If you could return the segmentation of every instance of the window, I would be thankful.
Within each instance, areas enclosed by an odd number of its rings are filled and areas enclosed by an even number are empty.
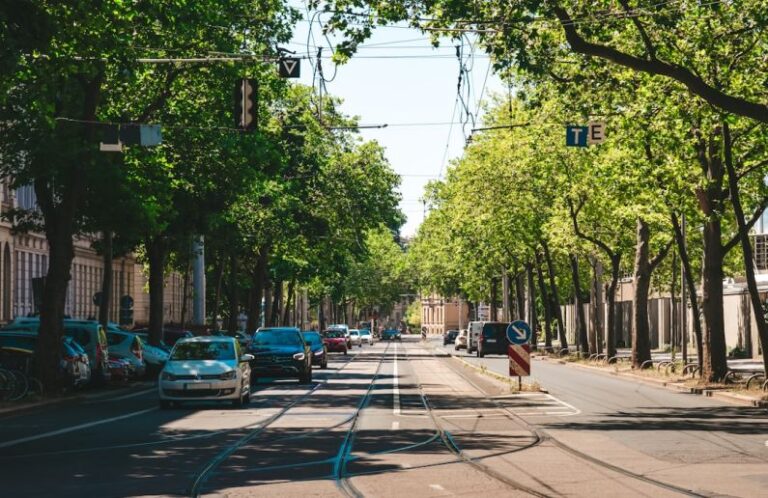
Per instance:
[[[753,235],[754,245],[754,255],[755,267],[759,270],[768,270],[768,234],[760,234],[756,235]]]

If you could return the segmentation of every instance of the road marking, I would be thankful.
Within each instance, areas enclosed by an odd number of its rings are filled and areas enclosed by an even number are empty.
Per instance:
[[[441,485],[437,484],[430,484],[429,487],[436,490],[440,491],[444,491],[445,489]]]
[[[133,412],[119,416],[95,421],[65,428],[45,433],[0,443],[0,448],[4,448],[16,445],[22,443],[50,437],[75,431],[108,423],[136,416],[144,414],[159,409],[156,407]]]
[[[397,421],[393,421],[391,426],[391,430],[399,430],[400,424],[401,423]]]
[[[397,355],[398,353],[398,345],[399,344],[395,343],[395,350],[393,370],[393,415],[400,415],[401,410],[400,407],[400,394],[399,390],[398,369]]]

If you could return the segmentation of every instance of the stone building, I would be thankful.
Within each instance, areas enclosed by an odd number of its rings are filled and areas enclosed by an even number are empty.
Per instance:
[[[448,330],[455,329],[466,328],[469,318],[469,308],[467,304],[456,298],[445,298],[433,294],[421,298],[422,312],[422,327],[426,327],[428,335],[439,335],[444,333]]]

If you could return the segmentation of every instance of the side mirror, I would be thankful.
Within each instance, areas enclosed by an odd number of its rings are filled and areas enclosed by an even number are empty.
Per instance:
[[[240,358],[240,362],[249,362],[255,359],[254,355],[250,354],[243,354]]]

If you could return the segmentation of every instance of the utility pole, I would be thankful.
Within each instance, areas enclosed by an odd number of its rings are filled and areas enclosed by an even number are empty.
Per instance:
[[[204,241],[203,236],[198,236],[193,243],[194,258],[193,277],[194,294],[193,303],[193,324],[200,326],[205,324],[205,317],[206,313],[205,306],[206,291],[205,272]]]
[[[685,268],[683,264],[683,259],[681,253],[681,314],[681,343],[683,363],[685,366],[688,362],[687,348],[688,338],[687,315],[687,302],[686,279]],[[682,245],[684,251],[686,247],[686,221],[685,214],[682,212],[681,219]]]

